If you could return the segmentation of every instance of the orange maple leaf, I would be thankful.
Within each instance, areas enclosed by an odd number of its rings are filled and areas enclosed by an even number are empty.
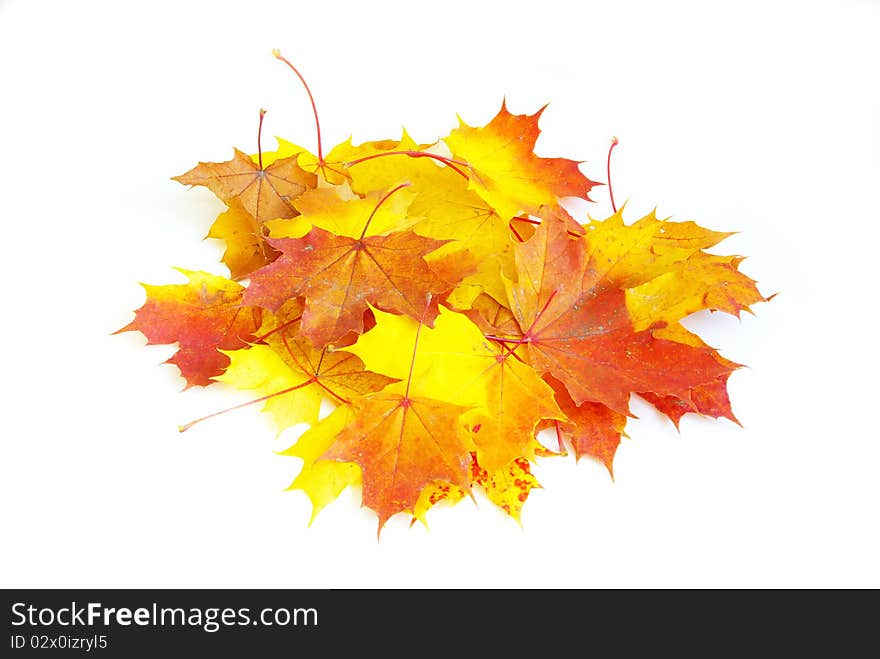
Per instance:
[[[727,389],[727,374],[716,380],[693,387],[686,398],[679,398],[675,396],[662,396],[649,392],[640,392],[639,395],[672,420],[677,428],[681,419],[686,413],[695,413],[715,418],[726,418],[738,424],[738,420],[733,414]]]
[[[393,514],[413,510],[422,490],[431,483],[440,480],[465,489],[469,488],[468,476],[469,444],[460,429],[459,417],[467,408],[435,400],[418,398],[392,393],[379,393],[352,402],[355,420],[340,433],[334,445],[324,454],[323,458],[357,463],[363,471],[363,503],[378,513],[380,529]]]
[[[321,458],[358,463],[363,473],[363,502],[379,515],[379,531],[391,516],[399,512],[414,512],[422,491],[439,482],[469,491],[469,465],[472,446],[460,418],[469,407],[424,397],[416,397],[411,394],[423,320],[420,319],[415,335],[404,393],[382,392],[355,399],[351,402],[354,418],[337,436],[336,440]],[[430,296],[423,307],[425,313],[430,307]]]

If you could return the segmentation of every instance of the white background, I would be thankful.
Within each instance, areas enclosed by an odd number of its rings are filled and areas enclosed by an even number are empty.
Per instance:
[[[3,193],[2,454],[0,461],[0,585],[7,587],[321,587],[534,586],[559,587],[880,586],[880,450],[877,426],[877,261],[880,130],[878,4],[864,1],[691,3],[573,2],[418,2],[52,2],[0,0],[0,184]],[[276,455],[292,437],[276,438],[257,410],[243,410],[179,435],[176,425],[248,397],[221,390],[179,392],[183,382],[165,361],[173,347],[145,347],[139,334],[110,336],[144,300],[138,282],[179,282],[170,265],[223,272],[216,243],[200,241],[221,205],[205,191],[189,191],[168,179],[202,160],[226,160],[233,146],[254,151],[258,108],[268,108],[266,131],[315,147],[308,100],[290,72],[269,54],[277,46],[304,71],[316,95],[327,147],[352,135],[355,141],[397,137],[404,124],[418,141],[433,141],[455,126],[455,112],[475,126],[490,120],[505,94],[512,112],[531,112],[549,100],[537,153],[583,159],[586,175],[602,181],[609,137],[621,136],[614,166],[617,201],[628,199],[629,220],[650,209],[716,229],[741,231],[718,251],[749,255],[742,268],[778,297],[741,321],[718,315],[690,323],[729,358],[750,365],[732,376],[729,389],[744,430],[729,422],[686,418],[680,433],[642,403],[617,456],[615,484],[593,461],[544,460],[536,470],[545,488],[531,495],[520,527],[484,501],[433,511],[430,532],[394,518],[376,542],[376,517],[347,492],[308,528],[309,506],[303,494],[282,492],[297,472],[297,460]],[[605,188],[598,188],[590,212],[600,218],[610,212]]]

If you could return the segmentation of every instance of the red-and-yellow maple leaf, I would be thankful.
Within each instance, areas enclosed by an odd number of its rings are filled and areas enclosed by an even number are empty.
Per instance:
[[[292,297],[303,296],[306,302],[301,331],[317,346],[324,346],[352,332],[363,333],[363,316],[370,304],[431,322],[436,315],[436,300],[424,316],[425,299],[450,290],[472,268],[468,263],[462,271],[457,263],[449,261],[443,270],[430,267],[424,257],[445,242],[419,236],[411,231],[396,232],[381,236],[367,236],[360,239],[335,235],[315,227],[304,238],[276,239],[269,243],[283,254],[276,261],[253,274],[245,296],[245,303],[275,310]]]
[[[177,269],[188,277],[189,283],[159,286],[143,284],[147,294],[146,303],[135,312],[135,319],[119,331],[140,331],[147,339],[148,344],[165,344],[178,343],[180,349],[167,361],[178,366],[189,387],[195,385],[206,386],[228,366],[229,358],[217,350],[235,350],[243,347],[251,340],[261,321],[261,310],[242,306],[243,287],[238,283],[208,273]]]
[[[635,331],[627,311],[625,291],[613,285],[608,278],[597,277],[588,252],[590,233],[582,238],[572,238],[561,222],[547,216],[529,241],[516,247],[517,280],[509,286],[510,307],[521,328],[522,337],[515,340],[518,345],[527,345],[531,364],[542,374],[549,373],[563,383],[578,406],[588,401],[602,404],[621,414],[628,414],[630,394],[642,392],[687,399],[692,387],[719,380],[733,369],[716,358],[714,350],[656,338],[649,330]]]

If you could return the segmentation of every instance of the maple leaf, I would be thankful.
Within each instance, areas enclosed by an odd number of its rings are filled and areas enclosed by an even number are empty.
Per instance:
[[[297,212],[291,203],[307,189],[315,187],[316,177],[300,168],[295,157],[278,159],[265,166],[256,163],[251,157],[235,148],[233,159],[221,163],[201,162],[191,170],[172,179],[186,185],[207,187],[228,205],[234,200],[238,200],[242,208],[252,215],[259,226],[266,221],[281,217],[293,217]]]
[[[377,391],[395,380],[365,370],[361,361],[353,354],[315,349],[305,337],[297,336],[293,338],[282,337],[283,353],[268,345],[253,345],[247,349],[226,353],[231,361],[225,372],[214,379],[233,385],[239,389],[253,391],[267,398],[263,410],[272,415],[279,432],[298,423],[317,424],[321,401],[327,398],[338,404],[348,402],[348,398]]]
[[[351,415],[333,443],[323,455],[322,459],[356,463],[361,467],[364,504],[378,513],[380,530],[391,516],[399,512],[413,512],[424,489],[441,481],[465,490],[469,489],[468,474],[471,445],[460,418],[469,408],[440,400],[414,395],[416,364],[420,355],[419,342],[423,323],[419,321],[411,343],[412,347],[406,379],[380,392],[353,399],[349,405]]]
[[[512,345],[528,344],[531,364],[542,374],[550,373],[564,384],[578,406],[587,401],[601,403],[621,414],[628,414],[631,393],[648,392],[685,399],[692,387],[719,379],[732,369],[715,359],[713,350],[655,338],[650,331],[635,332],[627,313],[624,291],[610,283],[609,278],[614,269],[606,260],[587,259],[591,231],[579,239],[570,238],[562,223],[548,216],[537,229],[532,239],[516,247],[517,281],[509,286],[510,307],[521,328],[522,337],[506,342]],[[632,254],[622,246],[621,253]]]
[[[472,430],[472,437],[480,463],[493,473],[502,469],[513,460],[522,457],[533,459],[540,446],[535,437],[537,427],[542,420],[564,418],[549,389],[528,365],[514,358],[505,358],[506,352],[495,356],[496,364],[487,366],[479,377],[469,385],[470,390],[480,386],[485,392],[485,406],[474,410],[465,415],[464,420]]]
[[[200,418],[180,427],[181,432],[187,430],[196,424],[231,411],[254,404],[263,403],[263,411],[271,415],[279,433],[299,423],[314,425],[318,422],[321,403],[327,399],[334,404],[347,404],[350,398],[378,391],[396,380],[365,370],[359,358],[352,354],[315,348],[299,331],[303,307],[301,300],[295,299],[284,305],[278,314],[265,314],[255,343],[244,349],[224,353],[229,357],[230,362],[224,373],[214,379],[240,389],[260,394],[259,398]]]
[[[317,156],[306,148],[277,136],[278,149],[273,152],[263,152],[263,163],[270,163],[276,160],[286,158],[296,158],[298,164],[304,171],[315,174],[325,183],[332,185],[338,185],[347,182],[351,176],[348,166],[351,161],[399,149],[400,142],[395,140],[385,140],[369,141],[358,145],[354,145],[350,136],[346,141],[334,146],[324,158],[323,164]]]
[[[712,247],[733,234],[729,232],[718,232],[703,228],[693,222],[676,222],[658,219],[654,211],[630,225],[623,223],[623,207],[604,221],[592,220],[586,228],[586,241],[589,260],[584,285],[592,287],[614,287],[625,289],[636,287],[678,267],[682,262],[708,248]]]
[[[362,470],[364,504],[378,513],[380,529],[394,513],[413,510],[423,489],[435,481],[440,480],[468,489],[468,470],[469,444],[464,433],[459,431],[459,418],[466,408],[439,401],[391,393],[380,393],[352,402],[354,420],[337,435],[335,442],[322,458],[358,463]]]
[[[243,287],[237,283],[209,273],[175,268],[189,279],[188,283],[159,286],[143,284],[147,295],[146,303],[135,312],[135,320],[116,332],[139,331],[146,337],[148,344],[165,344],[178,343],[180,349],[166,362],[175,364],[187,382],[187,388],[194,385],[207,386],[229,365],[229,357],[218,350],[236,350],[247,345],[262,320],[260,309],[242,307]]]
[[[299,295],[307,300],[301,330],[316,346],[324,346],[352,332],[363,333],[363,315],[370,304],[432,322],[437,313],[435,303],[424,316],[424,300],[450,290],[472,269],[470,262],[447,261],[430,266],[423,258],[446,242],[422,237],[409,230],[378,236],[365,235],[371,219],[367,218],[360,237],[339,236],[316,227],[300,240],[295,238],[270,240],[270,244],[283,254],[276,261],[253,274],[245,298],[245,303],[276,310],[286,301]]]
[[[535,436],[537,426],[542,419],[565,419],[554,401],[552,389],[527,365],[508,352],[492,345],[466,316],[441,307],[434,328],[419,327],[418,323],[407,317],[375,311],[376,327],[360,336],[354,344],[342,349],[358,355],[370,370],[399,379],[407,378],[409,363],[399,351],[388,350],[388,346],[409,344],[420,333],[420,358],[413,373],[411,389],[414,394],[472,408],[462,419],[471,430],[471,440],[475,446],[480,464],[493,473],[519,457],[533,458],[537,444]]]
[[[758,290],[754,281],[738,270],[743,257],[735,256],[720,256],[699,252],[673,266],[666,272],[638,286],[628,289],[626,293],[626,305],[635,329],[646,329],[658,323],[673,323],[695,312],[706,309],[725,312],[738,317],[742,311],[750,311],[750,305],[768,300]]]
[[[281,137],[275,136],[277,147],[275,151],[267,151],[260,149],[256,156],[251,156],[259,166],[261,158],[263,166],[270,165],[276,161],[292,158],[296,158],[298,162],[300,154],[307,154],[311,155],[306,148],[293,143]],[[314,174],[314,171],[304,170]]]
[[[504,220],[509,220],[522,212],[538,213],[543,205],[556,205],[559,198],[572,196],[587,199],[590,189],[597,184],[581,174],[577,162],[562,158],[542,158],[535,155],[533,150],[539,134],[538,121],[545,108],[532,115],[514,115],[509,113],[504,102],[500,111],[487,126],[477,128],[469,126],[460,120],[460,126],[443,139],[451,150],[455,161],[464,161],[467,165],[471,188],[491,205]]]
[[[291,369],[278,353],[267,345],[254,345],[246,349],[225,353],[231,361],[224,373],[214,379],[231,385],[240,390],[254,392],[260,396],[259,403],[264,401],[263,412],[270,414],[278,433],[299,423],[315,424],[318,420],[321,401],[327,394],[318,387],[316,376],[300,369]],[[206,417],[202,417],[182,428],[187,429]]]
[[[717,378],[693,386],[685,393],[660,394],[648,391],[638,393],[671,419],[676,425],[685,413],[692,412],[714,417],[724,417],[738,423],[731,409],[726,384],[729,374],[740,366],[725,359],[676,322],[702,309],[727,312],[738,317],[743,310],[751,312],[750,305],[767,300],[758,290],[754,281],[738,270],[742,257],[707,254],[701,250],[714,246],[732,233],[710,231],[692,222],[674,222],[658,219],[653,212],[629,226],[623,224],[622,209],[604,221],[593,221],[588,228],[589,261],[583,282],[597,290],[613,285],[626,289],[626,307],[634,329],[638,331],[651,329],[654,337],[688,345],[711,354],[723,369]]]

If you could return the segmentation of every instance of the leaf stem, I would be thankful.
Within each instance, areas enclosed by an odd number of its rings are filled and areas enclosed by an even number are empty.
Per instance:
[[[552,301],[558,292],[557,288],[549,296],[544,305],[530,325],[523,338],[521,342],[526,343],[531,337],[531,333],[543,315],[547,310]]]
[[[263,161],[262,154],[261,137],[263,125],[264,117],[267,111],[264,109],[260,109],[259,114],[259,122],[257,139],[258,153],[258,165],[260,170],[263,171]]]
[[[519,232],[515,228],[513,225],[512,219],[508,226],[510,230],[519,243],[525,242],[525,240]]]
[[[281,339],[290,358],[299,370],[305,373],[313,373],[314,384],[323,389],[345,405],[351,402],[337,394],[326,386],[320,381],[321,375],[320,368],[326,352],[326,346],[322,352],[317,367],[311,368],[311,364],[307,359],[308,369],[299,361],[294,353],[287,340],[287,337],[282,334]]]
[[[273,56],[284,63],[294,72],[301,82],[307,92],[313,111],[317,136],[317,146],[318,166],[323,168],[324,164],[321,130],[318,113],[312,93],[305,79],[295,66],[281,54],[280,50],[274,49],[272,52]]]
[[[494,335],[484,335],[484,338],[504,344],[509,343],[519,345],[523,342],[522,339],[513,339],[501,337]]]
[[[550,295],[543,306],[522,337],[515,339],[510,339],[493,335],[484,335],[485,338],[491,340],[501,343],[503,348],[507,348],[511,354],[520,346],[531,342],[532,337],[531,333],[543,315],[549,307],[552,301],[558,292],[556,288]],[[514,345],[514,348],[509,348],[508,344]]]
[[[607,181],[611,205],[613,212],[616,213],[617,209],[614,198],[611,177],[611,156],[614,148],[618,145],[619,141],[617,137],[613,135],[608,152],[606,167]]]
[[[200,422],[207,420],[226,413],[265,401],[274,397],[282,395],[305,387],[317,382],[317,378],[313,377],[299,384],[247,402],[210,414],[178,427],[179,432],[184,432]]]
[[[409,405],[409,396],[416,357],[421,330],[424,323],[424,318],[430,306],[432,298],[431,293],[427,293],[426,305],[421,317],[416,331],[412,357],[407,379],[407,384],[402,403],[405,407]]]
[[[406,182],[397,186],[385,194],[379,201],[373,209],[358,239],[359,241],[363,239],[370,224],[375,215],[378,210],[386,200],[399,190],[410,186],[412,183]]]
[[[528,217],[520,215],[512,218],[510,228],[519,239],[521,237],[512,226],[512,222],[519,221],[534,226],[542,225],[541,221]],[[570,230],[566,230],[567,234],[575,238],[582,238],[583,234],[576,233]],[[524,242],[521,238],[519,242]]]
[[[362,157],[344,164],[349,167],[377,158],[395,155],[405,155],[409,157],[416,158],[425,157],[433,159],[442,163],[449,167],[463,177],[469,180],[469,176],[458,167],[468,167],[467,163],[451,159],[440,155],[422,151],[406,150],[401,150],[397,151],[386,151]]]
[[[260,342],[279,331],[286,328],[302,319],[302,315],[295,318],[288,321],[278,326],[264,334],[255,338],[254,341],[255,343]]]

